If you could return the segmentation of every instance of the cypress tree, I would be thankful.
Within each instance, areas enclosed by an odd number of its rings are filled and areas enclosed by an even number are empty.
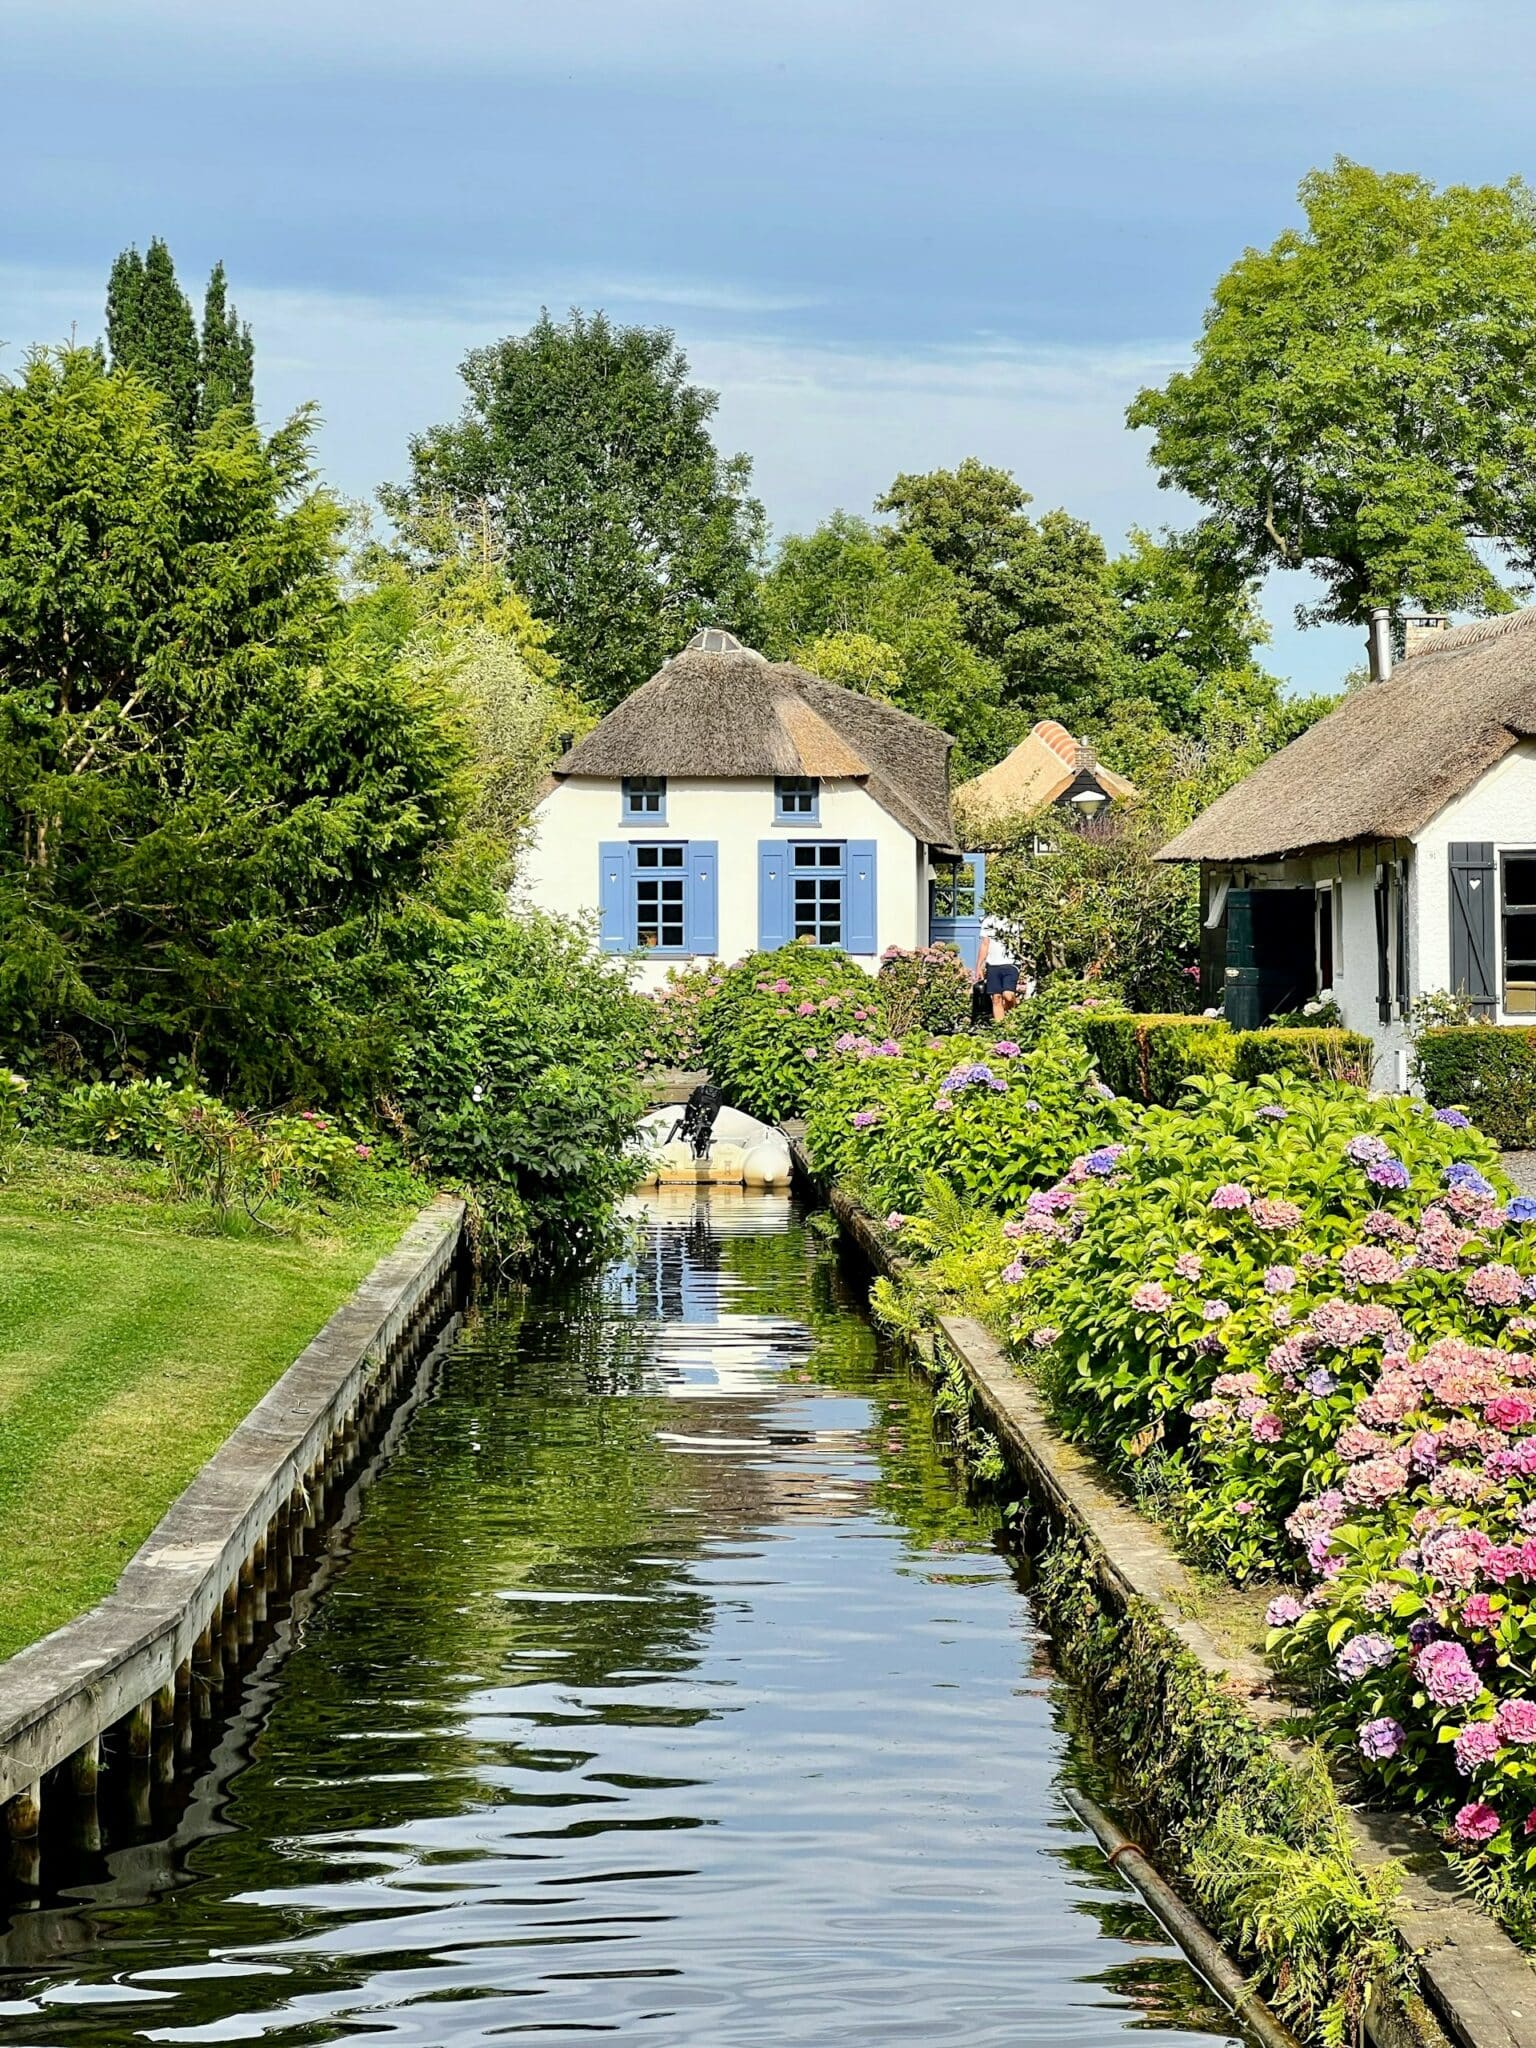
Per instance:
[[[191,307],[179,286],[168,247],[158,236],[151,242],[146,256],[140,260],[136,249],[125,252],[114,265],[108,293],[108,338],[113,367],[137,370],[164,395],[173,432],[183,442],[195,431],[198,416],[200,369],[197,332]]]
[[[221,261],[211,272],[205,296],[201,343],[201,389],[198,414],[198,426],[206,426],[227,408],[238,408],[243,418],[252,418],[254,407],[253,372],[253,345],[249,325],[240,322],[235,308],[227,303],[227,278]]]

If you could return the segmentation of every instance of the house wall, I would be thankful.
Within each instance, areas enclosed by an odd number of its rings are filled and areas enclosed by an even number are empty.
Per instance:
[[[1467,791],[1447,804],[1418,836],[1415,845],[1422,968],[1415,976],[1416,992],[1443,990],[1450,987],[1450,888],[1449,847],[1457,841],[1493,842],[1496,868],[1503,853],[1536,851],[1536,743],[1521,742]],[[1531,1024],[1529,1014],[1511,1015],[1503,1006],[1500,921],[1495,915],[1495,948],[1500,970],[1500,1006],[1493,1022]]]
[[[599,921],[599,848],[604,841],[673,840],[714,841],[718,848],[719,959],[729,963],[756,949],[758,938],[758,847],[768,838],[870,840],[877,846],[877,952],[860,963],[875,972],[879,951],[892,944],[910,948],[927,942],[929,872],[925,847],[853,781],[822,781],[817,822],[775,823],[773,779],[668,779],[665,822],[642,822],[622,817],[622,789],[618,781],[571,777],[560,782],[534,809],[530,843],[519,865],[517,897],[555,915]],[[690,963],[670,955],[640,961],[641,986],[660,986],[671,968]]]

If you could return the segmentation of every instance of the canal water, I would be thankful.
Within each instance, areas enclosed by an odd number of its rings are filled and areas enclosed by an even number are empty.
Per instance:
[[[147,2042],[382,2043],[430,2048],[552,2040],[694,2048],[1004,2048],[1152,2037],[1161,2045],[1232,2042],[1227,2022],[1064,1805],[1062,1787],[1092,1768],[1073,1745],[1073,1713],[990,1510],[970,1504],[938,1448],[926,1385],[876,1342],[853,1281],[785,1198],[657,1199],[637,1221],[634,1254],[586,1285],[492,1300],[473,1313],[309,1592],[298,1602],[175,1824],[115,1837],[12,1919],[0,1942],[0,2040],[43,2048]]]

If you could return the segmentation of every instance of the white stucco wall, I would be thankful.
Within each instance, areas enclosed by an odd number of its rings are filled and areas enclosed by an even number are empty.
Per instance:
[[[874,972],[880,951],[892,944],[910,948],[927,942],[928,899],[925,848],[857,783],[825,780],[820,785],[818,821],[775,824],[773,780],[668,779],[665,822],[642,822],[622,817],[622,786],[616,781],[570,777],[558,784],[534,809],[529,846],[520,863],[517,896],[555,915],[589,920],[596,931],[599,912],[599,848],[604,841],[676,840],[713,841],[718,845],[718,959],[729,963],[756,949],[758,937],[758,847],[762,840],[870,840],[877,846],[877,952],[861,962]],[[690,963],[672,955],[641,959],[641,985],[660,986],[670,968]]]
[[[1497,888],[1500,856],[1509,852],[1536,852],[1536,743],[1522,741],[1469,790],[1446,805],[1417,837],[1415,845],[1419,937],[1422,951],[1415,975],[1416,991],[1447,989],[1450,982],[1449,846],[1455,841],[1493,842]],[[1502,978],[1497,1022],[1529,1024],[1534,1020],[1527,1014],[1512,1015],[1503,1008]],[[1497,899],[1494,922],[1496,959],[1502,975],[1501,935]]]

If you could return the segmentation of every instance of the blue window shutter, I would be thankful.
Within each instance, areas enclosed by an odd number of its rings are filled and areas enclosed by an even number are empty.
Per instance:
[[[629,848],[625,842],[605,842],[600,845],[599,896],[601,921],[600,928],[601,949],[605,952],[619,953],[631,950],[635,942],[630,930],[633,898],[630,875]]]
[[[873,955],[877,950],[877,850],[875,842],[851,841],[847,843],[845,889],[846,897],[845,950],[852,954]]]
[[[758,948],[763,951],[772,951],[788,943],[790,935],[789,910],[789,876],[791,852],[788,842],[759,841],[759,903]]]
[[[689,843],[687,859],[685,946],[690,953],[713,956],[718,953],[718,847],[716,842],[696,842]]]

